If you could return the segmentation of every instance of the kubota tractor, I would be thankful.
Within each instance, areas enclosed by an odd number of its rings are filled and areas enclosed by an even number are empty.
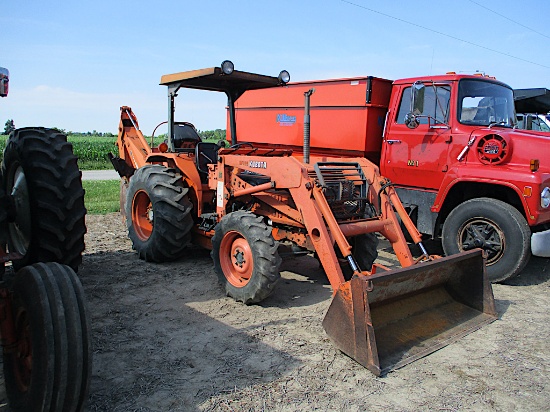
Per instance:
[[[54,130],[42,128],[21,128],[11,133],[6,144],[1,169],[0,208],[0,328],[3,350],[3,364],[6,388],[10,409],[14,411],[82,411],[88,396],[91,373],[91,333],[89,313],[82,286],[75,272],[82,260],[81,255],[84,249],[85,220],[84,193],[76,158],[64,135]],[[0,67],[0,96],[8,95],[9,72]],[[10,260],[12,265],[6,269],[6,265]]]
[[[335,294],[323,323],[326,331],[338,348],[377,375],[411,362],[496,319],[492,290],[486,276],[481,250],[476,250],[445,258],[436,258],[425,253],[417,258],[413,257],[400,227],[400,219],[415,243],[420,244],[420,235],[407,215],[390,182],[381,177],[376,166],[364,158],[342,158],[327,156],[309,156],[309,127],[304,127],[304,151],[298,157],[287,147],[275,144],[254,145],[239,140],[236,134],[235,101],[248,90],[283,86],[290,80],[286,70],[276,77],[237,71],[228,60],[222,66],[161,76],[161,85],[168,86],[168,140],[153,148],[148,144],[130,107],[122,106],[118,138],[119,156],[111,160],[122,178],[122,200],[130,239],[142,260],[157,262],[178,259],[191,242],[210,249],[216,273],[227,295],[246,304],[260,302],[273,292],[280,277],[279,242],[293,243],[295,249],[317,254]],[[228,100],[228,114],[231,145],[202,142],[192,124],[174,121],[174,100],[182,88],[199,89],[226,93]],[[378,232],[389,240],[403,268],[391,271],[375,263]],[[305,94],[305,119],[308,115],[310,91]]]

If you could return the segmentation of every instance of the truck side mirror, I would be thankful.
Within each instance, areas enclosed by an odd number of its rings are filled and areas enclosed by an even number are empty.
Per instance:
[[[424,110],[425,85],[418,81],[412,85],[411,92],[411,112],[417,116],[422,114]]]
[[[410,112],[406,115],[405,119],[405,123],[409,129],[413,129],[417,128],[420,124],[417,117],[423,113],[424,109],[424,105],[425,87],[422,82],[417,81],[412,85],[411,90],[411,99]]]
[[[6,68],[0,67],[0,97],[5,97],[8,95],[9,83],[9,72]]]

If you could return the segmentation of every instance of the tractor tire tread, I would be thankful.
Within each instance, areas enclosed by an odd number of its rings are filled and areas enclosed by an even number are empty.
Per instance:
[[[13,262],[16,269],[33,263],[55,261],[69,266],[76,271],[81,263],[84,249],[85,220],[84,191],[82,187],[81,176],[71,143],[67,142],[65,135],[55,130],[43,128],[21,128],[11,133],[6,144],[2,166],[2,171],[5,190],[6,178],[14,162],[19,163],[24,171],[29,189],[32,233],[28,250],[23,259]]]
[[[133,247],[138,253],[140,258],[147,261],[160,263],[175,260],[183,256],[185,250],[191,241],[191,230],[194,224],[191,212],[194,208],[187,195],[188,189],[183,186],[182,177],[175,169],[157,165],[147,165],[136,170],[130,181],[127,192],[125,208],[128,231]],[[147,241],[140,239],[135,230],[132,220],[132,203],[134,194],[139,190],[145,191],[153,204],[154,218],[153,232]]]
[[[280,278],[279,268],[282,260],[278,253],[278,243],[274,240],[270,228],[263,222],[263,218],[246,211],[237,211],[224,216],[217,226],[212,241],[213,248],[211,255],[220,284],[225,288],[226,295],[248,305],[260,302],[272,294]],[[237,231],[243,235],[253,251],[255,264],[251,278],[245,286],[240,288],[235,287],[228,282],[221,267],[220,256],[220,246],[225,233],[232,230]]]

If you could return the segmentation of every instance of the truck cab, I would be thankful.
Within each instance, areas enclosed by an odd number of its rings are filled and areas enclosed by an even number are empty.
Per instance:
[[[478,247],[486,250],[489,274],[493,281],[501,281],[520,272],[531,254],[550,257],[550,188],[550,153],[544,150],[550,143],[550,136],[516,129],[513,90],[505,84],[485,76],[451,74],[425,78],[402,79],[394,82],[385,127],[380,166],[381,172],[397,186],[400,198],[407,205],[421,232],[434,236],[441,236],[445,253],[450,254]]]

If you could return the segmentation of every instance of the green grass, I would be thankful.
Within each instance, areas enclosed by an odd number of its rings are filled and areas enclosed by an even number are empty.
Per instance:
[[[120,208],[119,196],[120,184],[119,180],[91,180],[89,181],[83,181],[82,183],[85,190],[85,204],[88,214],[104,214],[114,212],[118,212]]]

